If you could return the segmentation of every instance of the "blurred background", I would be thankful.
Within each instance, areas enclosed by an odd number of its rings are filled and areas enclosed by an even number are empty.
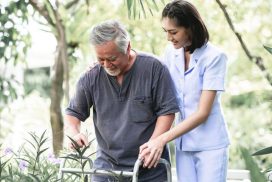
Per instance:
[[[163,50],[167,43],[166,36],[161,27],[160,14],[167,0],[148,1],[124,0],[68,0],[64,1],[50,0],[39,1],[35,0],[20,0],[16,1],[0,0],[0,86],[0,141],[2,148],[10,147],[15,150],[24,143],[29,132],[42,133],[46,130],[49,141],[50,150],[57,154],[61,151],[65,143],[63,136],[63,112],[68,103],[68,99],[72,96],[76,82],[82,73],[95,63],[95,55],[89,44],[89,29],[96,23],[109,19],[117,19],[123,22],[131,35],[133,49],[151,52],[159,56],[163,54]],[[265,49],[264,45],[271,47],[272,43],[272,10],[272,0],[220,0],[190,0],[199,10],[210,32],[211,42],[223,50],[228,55],[228,67],[226,87],[226,91],[222,96],[222,104],[230,133],[231,139],[229,168],[246,169],[244,157],[241,152],[241,147],[246,148],[250,154],[258,150],[272,145],[272,59],[272,55]],[[271,156],[254,157],[261,169],[267,169],[271,164]],[[91,134],[90,138],[94,137],[91,118],[83,124],[83,130]]]

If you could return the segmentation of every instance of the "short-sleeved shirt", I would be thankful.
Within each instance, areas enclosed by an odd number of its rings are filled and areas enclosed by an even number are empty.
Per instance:
[[[157,118],[160,116],[174,113],[179,111],[177,101],[175,97],[173,84],[168,69],[155,57],[146,53],[137,52],[136,60],[129,71],[124,76],[122,85],[119,85],[115,77],[107,74],[102,66],[97,65],[83,75],[78,82],[76,91],[74,96],[71,100],[65,114],[71,115],[82,121],[86,120],[90,114],[90,108],[93,107],[93,119],[98,146],[98,153],[97,157],[99,162],[95,162],[96,167],[103,167],[103,160],[111,161],[114,165],[132,168],[138,156],[140,146],[149,140],[154,130]],[[167,158],[165,151],[163,158]]]
[[[184,48],[176,49],[171,45],[167,47],[163,60],[163,61],[168,67],[175,86],[180,112],[179,119],[177,118],[177,123],[185,119],[197,110],[202,90],[215,90],[217,91],[210,115],[206,121],[196,128],[180,137],[176,141],[176,145],[178,149],[185,151],[197,151],[217,149],[229,145],[229,138],[226,123],[224,119],[220,103],[220,95],[223,90],[224,92],[224,82],[226,70],[226,64],[227,58],[225,54],[209,42],[208,43],[197,49],[193,52],[190,59],[189,67],[185,72]]]

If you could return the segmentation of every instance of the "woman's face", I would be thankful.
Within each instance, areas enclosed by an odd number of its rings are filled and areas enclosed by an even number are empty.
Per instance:
[[[180,26],[181,27],[176,26],[175,22],[174,20],[167,17],[166,17],[162,19],[162,27],[167,34],[167,40],[172,42],[174,48],[178,49],[182,47],[186,47],[191,45],[190,34],[189,35],[189,30],[184,27]]]

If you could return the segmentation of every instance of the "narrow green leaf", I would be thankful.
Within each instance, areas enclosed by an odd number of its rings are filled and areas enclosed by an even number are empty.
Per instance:
[[[26,139],[27,142],[32,145],[32,146],[36,151],[36,146],[30,141]]]
[[[41,141],[39,146],[41,147],[47,140],[47,138],[45,138],[45,139]]]
[[[71,157],[66,156],[64,157],[59,157],[62,158],[73,160],[77,162],[79,162],[79,159]]]
[[[128,8],[129,18],[131,15],[131,10],[132,4],[132,0],[127,0],[127,10]]]
[[[68,135],[68,137],[72,142],[74,146],[74,148],[80,157],[81,155],[82,157],[81,149],[80,151],[80,147],[77,143],[77,142],[70,137]]]
[[[38,151],[37,158],[39,158],[42,153],[49,149],[49,148],[50,147],[46,148],[42,150],[39,152]]]
[[[134,0],[133,13],[134,20],[136,18],[137,10],[137,2],[136,1],[138,0]]]
[[[271,147],[265,148],[258,151],[252,154],[253,156],[260,155],[271,154],[272,152],[272,145]]]
[[[152,0],[154,6],[157,12],[158,10],[159,12],[159,8],[155,0]]]
[[[49,181],[49,179],[55,174],[48,174],[50,175],[46,177],[43,181],[45,181],[45,182]]]
[[[28,160],[23,158],[17,158],[24,161],[28,163],[29,164],[32,162]]]
[[[144,16],[144,18],[146,18],[146,14],[144,6],[142,2],[142,0],[138,0],[140,1],[140,3]]]
[[[84,147],[82,151],[81,150],[83,156],[84,154],[89,147],[89,145],[85,146],[87,147]]]
[[[264,174],[260,172],[261,170],[258,166],[257,164],[249,153],[249,152],[246,148],[242,147],[240,147],[240,150],[244,160],[245,160],[246,168],[250,171],[251,181],[252,182],[265,182],[266,180]]]
[[[45,135],[46,131],[46,129],[42,134],[40,138],[40,143],[42,141]]]
[[[29,132],[30,136],[33,138],[37,145],[38,147],[39,143],[38,140],[36,138],[38,137],[34,134]]]
[[[272,47],[267,47],[269,46],[264,45],[264,47],[271,55],[272,53]]]
[[[88,175],[85,175],[84,180],[84,182],[88,182]]]
[[[72,174],[80,178],[81,176],[81,175],[75,172],[66,172]]]
[[[41,182],[41,181],[37,176],[30,173],[28,175],[36,182]]]
[[[95,154],[96,153],[98,152],[96,151],[87,156],[89,157]]]
[[[82,165],[83,170],[86,164],[87,164],[88,160],[85,160]]]

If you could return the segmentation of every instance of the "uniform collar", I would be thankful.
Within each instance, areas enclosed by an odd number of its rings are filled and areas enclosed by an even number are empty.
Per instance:
[[[204,50],[207,46],[210,43],[206,43],[201,47],[197,49],[192,53],[189,68],[185,73],[184,68],[184,48],[176,49],[174,49],[175,63],[176,67],[178,68],[180,72],[187,74],[193,70],[198,61]]]

